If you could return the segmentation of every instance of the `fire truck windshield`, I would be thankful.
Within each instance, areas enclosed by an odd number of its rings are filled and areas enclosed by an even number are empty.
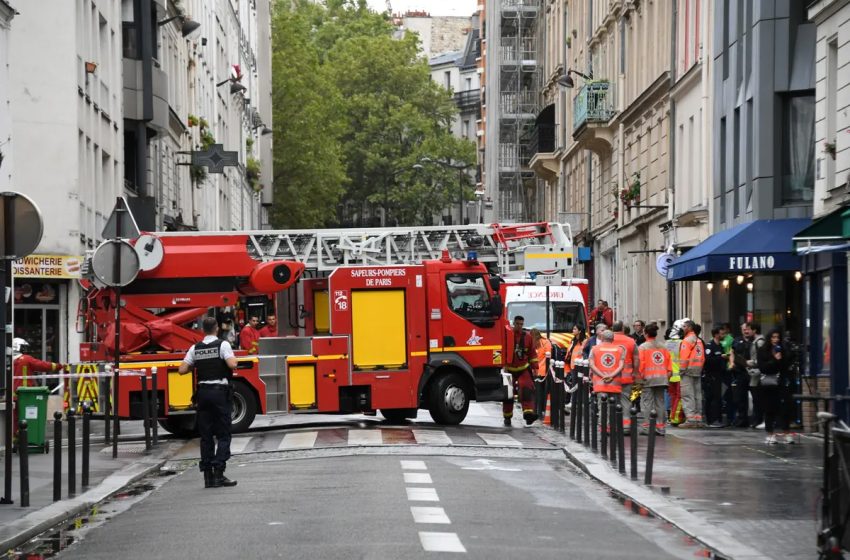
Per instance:
[[[550,316],[551,332],[570,333],[577,324],[581,330],[586,330],[583,306],[577,302],[550,302]],[[545,333],[546,329],[546,311],[545,302],[541,301],[527,302],[512,302],[508,304],[507,309],[508,320],[512,322],[514,317],[519,315],[524,317],[524,329],[536,328]]]

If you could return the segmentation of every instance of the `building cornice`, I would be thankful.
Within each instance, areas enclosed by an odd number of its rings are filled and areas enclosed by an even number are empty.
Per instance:
[[[676,98],[686,90],[690,90],[695,85],[700,82],[700,79],[702,67],[702,62],[698,62],[691,67],[682,77],[675,82],[670,91],[670,96]]]
[[[648,106],[669,93],[670,89],[670,71],[665,71],[647,88],[624,110],[614,117],[614,121],[624,123],[628,122],[640,116]]]
[[[0,21],[7,23],[11,21],[18,13],[12,5],[6,0],[0,0]]]
[[[817,24],[823,23],[825,20],[834,15],[842,8],[850,4],[850,0],[818,0],[814,2],[811,2],[807,9],[810,20]]]

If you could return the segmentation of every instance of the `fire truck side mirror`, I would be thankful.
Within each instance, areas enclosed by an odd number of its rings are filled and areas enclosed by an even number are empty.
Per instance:
[[[504,311],[503,303],[501,297],[497,291],[491,300],[491,315],[497,319],[501,318]]]
[[[504,282],[501,277],[492,274],[489,278],[489,282],[491,289],[495,294],[499,294],[501,286]]]

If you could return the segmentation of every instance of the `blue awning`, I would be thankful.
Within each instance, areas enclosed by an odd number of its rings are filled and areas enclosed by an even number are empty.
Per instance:
[[[757,272],[775,272],[799,270],[801,265],[800,257],[793,252],[794,246],[792,239],[796,234],[811,224],[811,218],[797,219],[759,220],[741,224],[715,234],[676,259],[667,269],[667,279],[671,281],[709,279],[716,275],[727,275]]]

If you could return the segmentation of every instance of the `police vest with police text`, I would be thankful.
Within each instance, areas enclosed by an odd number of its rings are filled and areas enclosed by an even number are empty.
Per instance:
[[[199,382],[204,381],[217,381],[232,378],[232,371],[224,359],[220,358],[220,348],[223,341],[221,339],[217,339],[209,343],[200,342],[195,344],[194,349],[194,365],[197,372],[197,379]]]

